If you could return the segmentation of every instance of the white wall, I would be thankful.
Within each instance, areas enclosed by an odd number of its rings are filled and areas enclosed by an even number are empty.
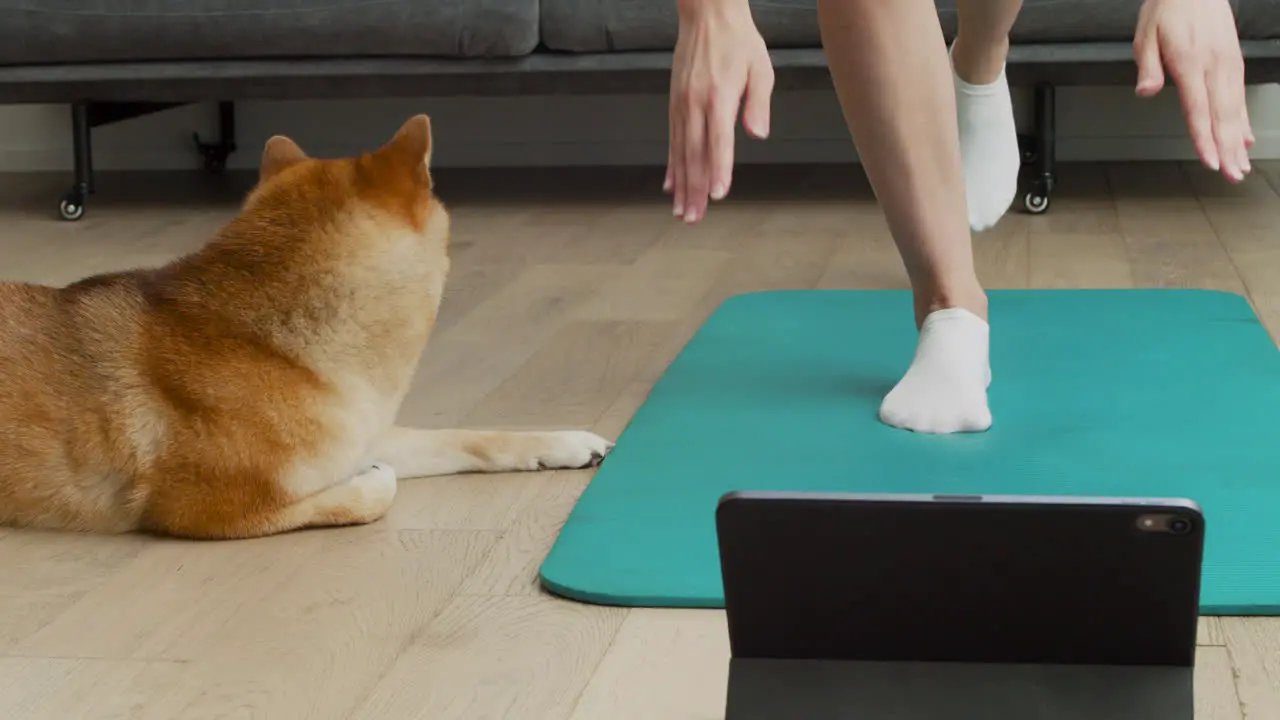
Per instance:
[[[241,103],[238,110],[240,152],[231,158],[232,167],[251,167],[264,140],[273,133],[290,134],[314,154],[329,156],[354,152],[381,142],[410,114],[426,111],[434,117],[437,142],[435,161],[441,165],[621,164],[661,164],[665,161],[666,97],[659,95],[600,97],[456,98],[446,99],[319,102]],[[1186,159],[1194,157],[1173,90],[1153,100],[1139,100],[1126,88],[1065,88],[1058,91],[1060,160]],[[209,105],[185,107],[94,131],[95,157],[99,169],[161,169],[197,167],[199,162],[189,143],[192,131],[208,134],[215,128],[216,108]],[[744,143],[740,161],[843,161],[855,158],[833,96],[828,90],[777,95],[774,101],[774,138],[767,143]],[[71,167],[69,112],[64,106],[0,106],[0,171],[60,170]],[[1280,87],[1250,87],[1249,100],[1257,140],[1255,158],[1280,158]],[[1030,93],[1019,93],[1020,111],[1028,118]]]

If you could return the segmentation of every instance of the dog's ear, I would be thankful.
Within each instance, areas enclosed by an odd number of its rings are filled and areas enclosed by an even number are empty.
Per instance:
[[[420,173],[425,177],[429,171],[432,151],[432,131],[430,118],[423,113],[407,120],[383,149],[383,152],[394,156],[402,162],[408,163],[415,169],[415,173]]]
[[[287,168],[307,159],[305,152],[292,140],[283,136],[273,136],[266,142],[260,164],[260,182],[265,181]]]

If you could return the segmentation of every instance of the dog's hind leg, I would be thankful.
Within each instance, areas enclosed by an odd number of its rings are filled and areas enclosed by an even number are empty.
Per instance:
[[[184,513],[152,525],[151,529],[164,534],[195,539],[241,539],[267,536],[307,528],[355,525],[371,523],[383,517],[391,507],[397,488],[396,472],[389,464],[378,464],[346,481],[286,503],[258,503],[255,507],[232,509],[212,516],[199,513]]]
[[[333,486],[301,500],[282,509],[271,521],[280,528],[275,532],[282,532],[301,528],[355,525],[371,523],[382,518],[391,507],[397,490],[397,472],[391,465],[377,464],[346,482]]]

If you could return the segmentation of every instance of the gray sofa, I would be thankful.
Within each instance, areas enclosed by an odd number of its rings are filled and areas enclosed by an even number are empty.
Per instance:
[[[78,220],[93,189],[92,128],[183,103],[218,102],[221,137],[194,143],[210,170],[220,170],[233,150],[235,100],[393,96],[664,92],[677,30],[675,0],[0,0],[0,103],[68,103],[72,113],[76,180],[59,207],[63,219]],[[1023,203],[1030,212],[1047,211],[1054,180],[1054,86],[1134,82],[1131,42],[1140,0],[1027,0],[1014,32],[1009,72],[1012,83],[1036,85],[1036,125],[1025,141],[1029,188]],[[819,43],[815,0],[751,0],[757,22],[773,53],[780,90],[827,86],[830,82]],[[1280,0],[1234,0],[1251,83],[1280,82]],[[938,7],[948,39],[956,28],[955,2],[939,0]]]

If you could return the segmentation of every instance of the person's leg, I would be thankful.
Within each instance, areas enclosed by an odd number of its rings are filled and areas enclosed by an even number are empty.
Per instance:
[[[846,121],[907,270],[914,291],[916,320],[921,329],[915,358],[904,377],[883,401],[879,417],[889,425],[917,431],[943,433],[984,430],[992,423],[985,393],[989,382],[987,300],[974,269],[957,130],[952,73],[933,0],[819,0],[819,21],[829,66]]]
[[[958,0],[958,33],[951,49],[957,107],[958,129],[966,185],[969,222],[972,229],[979,231],[993,227],[1007,211],[1015,198],[1021,160],[1010,92],[1005,73],[1010,31],[1022,6],[1022,0]]]

